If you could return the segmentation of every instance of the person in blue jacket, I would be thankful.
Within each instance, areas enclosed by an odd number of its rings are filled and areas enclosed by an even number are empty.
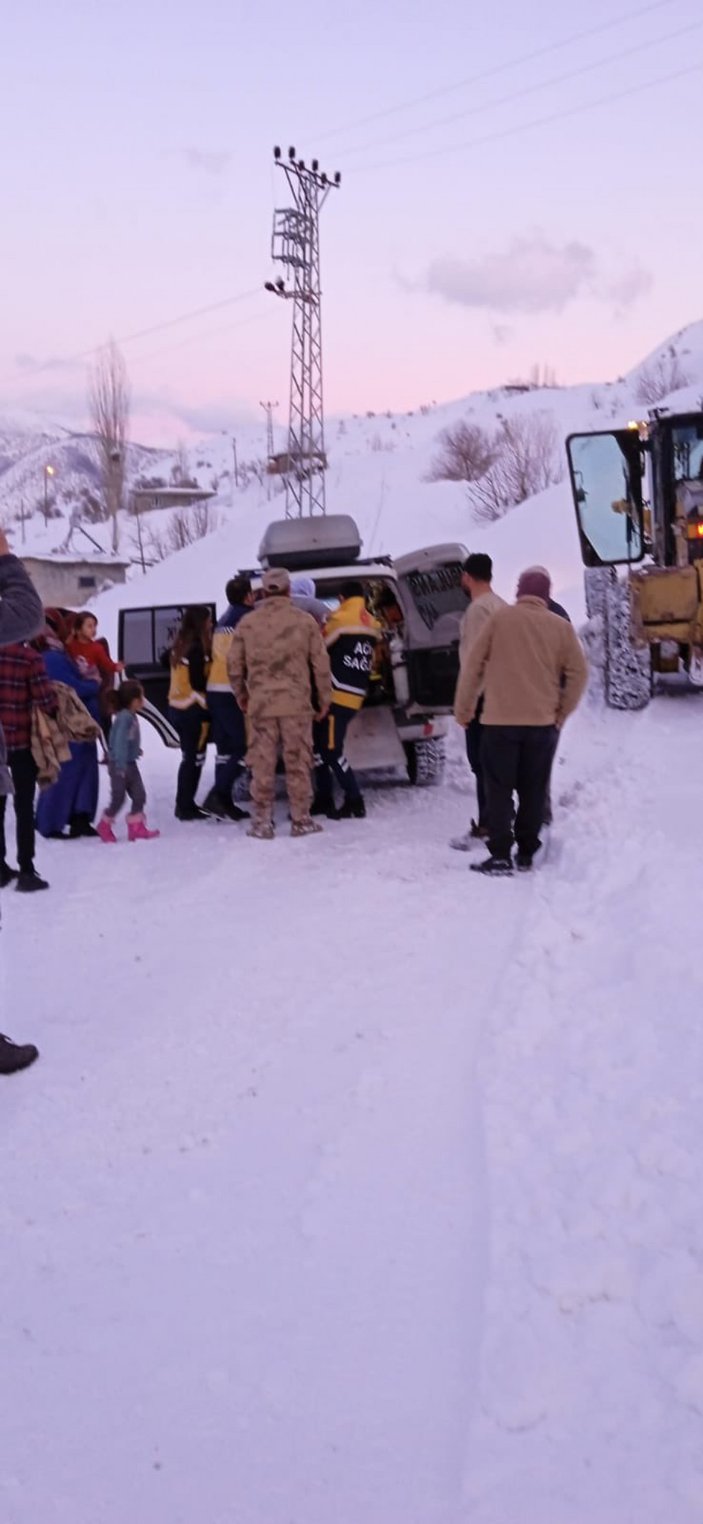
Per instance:
[[[98,836],[93,821],[97,810],[99,787],[97,747],[95,740],[70,744],[71,760],[63,764],[58,780],[40,794],[36,816],[36,828],[43,837],[64,839],[67,825],[70,838]],[[50,681],[63,683],[72,688],[95,720],[100,725],[99,695],[101,682],[83,676],[64,646],[69,633],[67,622],[59,610],[49,609],[46,613],[47,628],[39,643],[43,648],[44,663]]]

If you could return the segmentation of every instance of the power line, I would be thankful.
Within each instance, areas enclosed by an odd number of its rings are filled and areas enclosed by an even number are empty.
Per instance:
[[[216,338],[253,323],[265,321],[268,317],[274,314],[267,308],[244,318],[224,326],[220,325],[216,330],[211,328],[204,332],[200,331],[174,344],[169,344],[136,356],[130,360],[130,371],[151,360],[199,342],[206,343],[211,339]]]
[[[567,71],[536,84],[530,85],[484,102],[467,107],[460,111],[420,126],[410,127],[390,137],[368,143],[357,148],[345,149],[338,157],[345,158],[399,142],[408,138],[425,134],[473,115],[482,115],[484,111],[503,106],[582,76],[682,37],[703,28],[703,19],[673,31],[609,54],[597,60]]]
[[[251,289],[158,323],[151,326],[120,337],[114,342],[123,345],[179,325],[183,323],[246,300],[260,294],[260,286]],[[70,366],[99,353],[105,344],[99,344],[67,357],[46,361],[26,370],[20,375],[6,376],[3,380],[15,382],[26,379],[31,379],[48,370],[54,370],[60,365]]]
[[[416,154],[361,166],[355,166],[346,173],[364,174],[398,167],[465,151],[474,147],[503,140],[533,129],[572,117],[675,81],[703,70],[703,60],[690,66],[619,91],[613,92],[576,106],[562,109],[531,120],[441,148],[428,150]]]
[[[679,0],[651,0],[651,2],[598,25],[568,36],[527,53],[494,65],[462,80],[381,110],[341,126],[316,135],[320,142],[425,104],[493,77],[509,70],[537,60],[561,49],[604,33],[649,14],[668,7]]]

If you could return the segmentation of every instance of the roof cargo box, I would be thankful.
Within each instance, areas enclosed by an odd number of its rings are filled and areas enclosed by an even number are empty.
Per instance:
[[[349,515],[332,515],[310,518],[273,521],[266,529],[259,548],[259,561],[263,567],[283,567],[290,570],[349,564],[359,558],[361,548],[361,538],[355,521]]]

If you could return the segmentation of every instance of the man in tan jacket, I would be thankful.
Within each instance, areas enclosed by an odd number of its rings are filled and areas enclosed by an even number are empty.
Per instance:
[[[550,578],[543,568],[529,568],[519,579],[516,603],[497,612],[474,643],[461,671],[455,702],[455,718],[465,727],[474,716],[480,695],[484,694],[482,754],[488,813],[490,857],[472,867],[474,871],[492,874],[512,873],[512,797],[517,791],[518,810],[514,825],[518,870],[528,870],[540,845],[540,833],[556,735],[581,698],[587,679],[587,666],[581,645],[570,623],[548,609]]]
[[[228,674],[237,703],[247,719],[248,739],[247,761],[252,771],[252,794],[256,815],[248,834],[264,840],[274,837],[273,810],[278,752],[282,749],[291,816],[291,835],[300,837],[322,829],[311,817],[312,719],[326,716],[331,700],[330,664],[320,630],[312,616],[291,604],[289,572],[283,569],[269,569],[262,578],[264,599],[235,629],[227,659]]]
[[[470,601],[461,621],[459,655],[461,669],[465,666],[474,643],[494,614],[507,605],[492,589],[493,567],[491,557],[484,553],[475,553],[468,556],[463,566],[461,584]],[[451,839],[450,846],[456,850],[469,851],[475,840],[486,840],[488,836],[486,801],[481,754],[483,731],[481,720],[483,700],[480,695],[474,715],[465,730],[467,758],[476,781],[477,807],[477,819],[470,821],[469,829],[462,835]]]

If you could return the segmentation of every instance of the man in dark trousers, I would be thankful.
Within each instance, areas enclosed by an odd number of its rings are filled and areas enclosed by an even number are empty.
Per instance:
[[[569,714],[576,708],[586,685],[587,667],[581,645],[569,622],[549,610],[550,578],[543,568],[531,568],[519,578],[516,603],[497,612],[473,646],[460,676],[455,703],[455,718],[464,727],[473,718],[480,694],[484,694],[482,758],[486,791],[490,855],[483,863],[472,865],[472,870],[492,875],[511,874],[513,835],[517,844],[518,870],[528,870],[538,849],[556,737]],[[514,791],[519,799],[513,831],[512,804]]]
[[[9,645],[34,638],[44,627],[44,612],[41,601],[30,579],[18,559],[11,554],[5,534],[0,529],[0,646]],[[18,1045],[0,1033],[0,1074],[9,1074],[28,1067],[38,1056],[38,1049],[32,1044]],[[0,790],[5,794],[11,792],[12,784],[7,762],[5,742],[0,729]]]
[[[461,668],[465,665],[473,644],[493,615],[507,604],[492,589],[493,567],[491,557],[484,553],[475,553],[468,556],[462,568],[461,585],[471,602],[461,619],[459,656]],[[464,834],[451,839],[450,846],[456,850],[469,851],[475,840],[488,840],[485,792],[481,756],[482,728],[481,724],[482,696],[479,696],[474,717],[466,729],[466,747],[468,761],[476,781],[477,807],[477,820],[471,820],[469,828]]]

